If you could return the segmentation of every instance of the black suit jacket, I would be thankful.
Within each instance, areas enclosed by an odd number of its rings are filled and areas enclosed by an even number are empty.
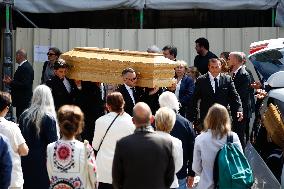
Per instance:
[[[119,86],[116,91],[121,93],[123,97],[125,102],[124,111],[128,113],[128,114],[132,116],[133,114],[133,107],[136,105],[133,102],[131,97],[126,88],[124,84],[123,84]],[[142,98],[143,100],[145,94],[144,93],[143,89],[138,87],[135,87],[135,93],[133,94],[135,99],[135,101],[136,103],[142,101]]]
[[[174,178],[174,168],[175,170],[174,161],[172,155],[172,143],[170,139],[160,135],[154,132],[135,131],[135,133],[123,138],[117,142],[115,152],[113,163],[112,173],[113,179],[113,187],[116,189],[168,189],[172,183]]]
[[[178,114],[176,114],[176,121],[172,130],[170,134],[175,137],[182,141],[183,155],[183,165],[181,169],[177,172],[177,175],[178,179],[183,179],[187,177],[188,176],[193,176],[194,178],[195,174],[193,170],[192,172],[192,166],[193,156],[194,144],[196,135],[192,126],[187,119]]]
[[[237,111],[242,112],[242,106],[240,98],[236,90],[233,82],[231,76],[220,73],[219,86],[217,91],[215,94],[211,85],[209,75],[210,74],[206,73],[198,78],[195,84],[195,88],[194,93],[192,99],[192,103],[189,119],[191,121],[196,121],[197,119],[197,112],[198,114],[197,105],[199,98],[200,100],[200,119],[202,122],[207,113],[209,108],[215,103],[218,103],[226,107],[230,104],[230,108],[232,115],[232,117],[236,117],[236,113],[239,112]]]
[[[27,60],[25,63],[18,67],[14,75],[14,77],[10,85],[11,86],[11,90],[12,102],[14,107],[24,106],[28,106],[31,100],[32,96],[32,88],[34,77],[34,71],[31,65]]]
[[[57,110],[62,106],[68,104],[76,104],[76,99],[78,95],[78,91],[77,86],[76,86],[74,81],[70,79],[66,78],[69,82],[71,87],[71,92],[69,93],[65,87],[64,82],[63,84],[63,79],[61,79],[57,76],[56,75],[51,79],[49,79],[46,83],[47,86],[51,89],[54,100],[55,109]]]
[[[235,87],[240,97],[242,104],[243,110],[243,114],[244,118],[246,118],[251,117],[252,113],[251,108],[251,95],[250,97],[251,89],[250,84],[251,79],[249,74],[244,67],[241,67],[233,78],[233,81],[235,85]]]

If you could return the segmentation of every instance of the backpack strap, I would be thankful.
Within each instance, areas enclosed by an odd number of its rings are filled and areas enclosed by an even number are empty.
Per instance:
[[[229,132],[227,138],[227,144],[232,143],[233,143],[233,136],[231,132]]]
[[[217,152],[217,154],[214,161],[213,173],[214,189],[219,189],[219,181],[218,183],[219,179],[219,168],[218,157],[220,153],[222,148]]]

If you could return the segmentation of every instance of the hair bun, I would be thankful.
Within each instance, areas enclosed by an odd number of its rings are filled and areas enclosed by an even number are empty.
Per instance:
[[[62,122],[62,127],[68,132],[75,132],[76,128],[76,127],[73,123],[68,120],[66,120]]]

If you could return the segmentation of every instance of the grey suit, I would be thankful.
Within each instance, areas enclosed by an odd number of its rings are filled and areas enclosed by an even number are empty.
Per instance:
[[[172,183],[174,179],[175,170],[173,157],[172,156],[172,144],[171,140],[154,132],[151,126],[141,129],[136,129],[134,134],[128,136],[123,138],[117,142],[113,163],[112,176],[113,174],[113,187],[117,189],[168,189]]]

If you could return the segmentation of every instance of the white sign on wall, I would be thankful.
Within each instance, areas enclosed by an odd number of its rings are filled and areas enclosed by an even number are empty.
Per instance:
[[[48,60],[47,54],[50,47],[50,46],[34,45],[34,62],[40,62],[42,63]]]

